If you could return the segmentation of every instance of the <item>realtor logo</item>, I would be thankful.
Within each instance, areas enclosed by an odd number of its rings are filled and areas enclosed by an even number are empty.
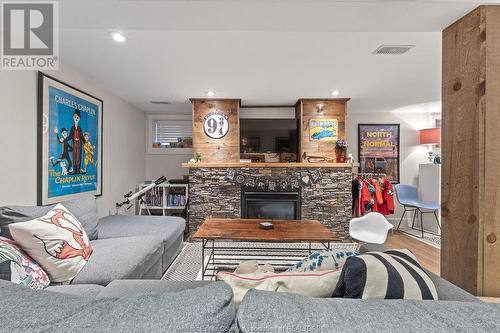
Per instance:
[[[1,11],[2,31],[0,68],[4,70],[54,70],[58,68],[58,3],[54,1],[29,2],[25,1],[3,1],[1,4]]]

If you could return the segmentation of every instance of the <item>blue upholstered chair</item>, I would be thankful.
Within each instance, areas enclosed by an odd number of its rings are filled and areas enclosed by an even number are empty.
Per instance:
[[[400,225],[407,211],[411,211],[415,212],[413,218],[412,225],[412,229],[420,230],[422,234],[422,238],[424,237],[423,224],[423,220],[422,215],[428,213],[432,213],[435,217],[439,230],[442,229],[441,228],[437,214],[437,212],[440,207],[440,203],[428,202],[423,202],[419,200],[418,195],[418,191],[416,186],[401,184],[395,185],[395,191],[398,202],[404,207],[404,211],[398,225],[397,230],[399,230]],[[415,229],[415,219],[420,213],[420,229]]]

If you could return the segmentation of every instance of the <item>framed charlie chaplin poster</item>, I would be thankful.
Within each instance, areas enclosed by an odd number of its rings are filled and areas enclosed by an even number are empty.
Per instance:
[[[98,196],[102,195],[102,136],[103,104],[102,100],[43,73],[38,72],[38,205],[46,205],[72,199],[91,194]]]

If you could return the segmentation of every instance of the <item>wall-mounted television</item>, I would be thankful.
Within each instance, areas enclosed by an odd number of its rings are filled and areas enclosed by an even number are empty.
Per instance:
[[[240,119],[240,151],[242,154],[263,153],[292,153],[298,156],[298,125],[299,123],[297,119]]]

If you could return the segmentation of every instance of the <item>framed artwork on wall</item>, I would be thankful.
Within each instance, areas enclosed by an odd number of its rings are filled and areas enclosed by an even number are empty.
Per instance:
[[[400,124],[358,124],[358,158],[360,165],[360,173],[384,173],[390,181],[394,183],[399,183],[400,165]]]
[[[102,140],[103,104],[102,100],[43,73],[38,72],[38,172],[37,176],[38,186],[38,205],[46,205],[73,199],[90,194],[97,196],[102,195],[102,157],[103,145]]]
[[[338,127],[339,127],[337,119],[330,119],[318,118],[316,119],[312,118],[309,123],[309,133],[311,141],[336,141],[338,138]]]

